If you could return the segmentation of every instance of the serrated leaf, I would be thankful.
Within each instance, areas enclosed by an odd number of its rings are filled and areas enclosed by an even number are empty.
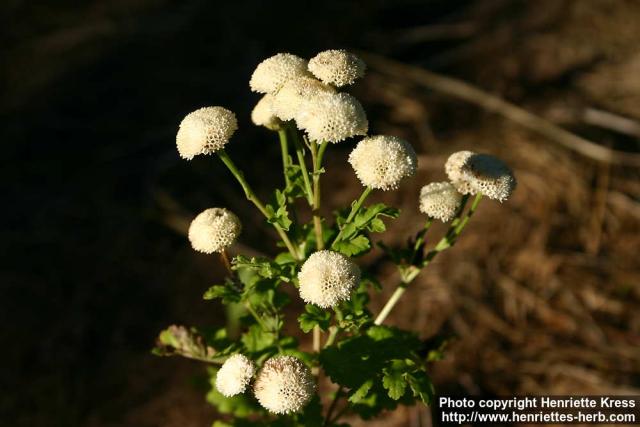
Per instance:
[[[243,334],[241,338],[241,341],[249,353],[260,354],[271,347],[275,346],[275,338],[274,334],[268,331],[264,331],[257,323],[249,327],[248,331]]]
[[[382,373],[383,369],[393,360],[414,357],[421,344],[418,338],[413,334],[394,328],[383,326],[375,326],[368,329],[366,334],[348,338],[322,350],[320,354],[320,361],[327,375],[336,383],[352,389],[359,387],[366,381]]]
[[[430,405],[433,400],[435,393],[433,385],[428,375],[423,370],[419,370],[409,374],[407,377],[407,380],[412,391],[414,396],[420,399],[424,404]]]
[[[298,425],[306,427],[319,427],[323,426],[324,420],[322,413],[322,405],[318,396],[316,394],[309,403],[304,407],[303,412],[296,416]]]
[[[280,262],[276,262],[264,257],[251,257],[251,258],[241,255],[237,255],[232,261],[233,269],[240,271],[244,269],[254,272],[262,278],[271,279],[276,278],[283,281],[289,281],[292,273],[292,269],[296,266],[287,265],[289,262],[283,262],[283,258],[280,258]],[[255,281],[251,283],[251,285],[255,284]]]
[[[203,300],[210,300],[220,298],[224,304],[235,303],[240,302],[242,293],[239,286],[229,279],[227,279],[223,285],[214,285],[209,288],[203,295]]]
[[[371,389],[374,383],[374,379],[370,379],[366,381],[359,387],[350,395],[348,400],[353,403],[358,403],[365,399],[367,395]]]
[[[391,207],[389,207],[382,203],[378,203],[363,209],[355,216],[354,223],[358,229],[362,229],[366,228],[370,231],[373,231],[371,224],[376,219],[381,221],[380,216],[392,218],[397,218],[399,215],[399,210]]]
[[[388,390],[389,397],[395,400],[400,399],[404,394],[407,386],[407,382],[405,378],[406,364],[398,360],[394,360],[391,365],[384,370],[382,381],[383,387]]]
[[[349,240],[343,240],[333,243],[333,249],[349,257],[360,255],[370,250],[371,246],[370,240],[364,235],[359,235]]]
[[[291,219],[289,217],[287,202],[287,195],[283,192],[279,190],[275,190],[272,203],[265,206],[267,214],[267,222],[279,225],[283,230],[288,231],[292,223]]]
[[[303,332],[307,333],[313,329],[317,324],[322,330],[326,330],[329,328],[331,317],[331,313],[314,305],[308,304],[305,307],[305,311],[298,317],[298,321],[301,329]]]

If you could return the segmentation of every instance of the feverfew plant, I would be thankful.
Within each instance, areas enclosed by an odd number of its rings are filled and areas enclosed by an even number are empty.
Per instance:
[[[391,248],[379,242],[378,246],[397,267],[401,279],[380,313],[369,311],[370,293],[385,287],[357,261],[360,256],[374,249],[373,236],[386,230],[385,220],[397,219],[399,210],[381,203],[365,204],[372,191],[395,191],[416,172],[418,158],[410,143],[394,135],[368,135],[368,121],[362,105],[352,95],[338,90],[364,76],[365,63],[350,52],[334,50],[319,53],[309,61],[288,53],[277,54],[258,65],[250,80],[250,89],[263,95],[250,115],[253,123],[277,134],[282,155],[283,187],[275,189],[269,204],[262,201],[224,148],[239,126],[234,113],[220,106],[201,108],[187,115],[180,125],[176,139],[179,155],[188,161],[197,155],[216,155],[237,180],[247,200],[257,208],[278,237],[282,252],[262,257],[228,256],[229,248],[239,237],[243,229],[237,216],[225,208],[208,208],[194,218],[189,230],[189,239],[194,250],[220,257],[227,270],[227,279],[204,292],[204,300],[218,299],[228,307],[228,327],[215,330],[197,330],[174,325],[161,332],[155,354],[178,355],[208,363],[211,387],[207,399],[224,418],[213,426],[345,426],[344,418],[369,419],[400,405],[430,404],[434,391],[428,375],[429,364],[442,357],[443,345],[421,340],[415,331],[405,331],[384,323],[416,276],[440,253],[454,245],[484,196],[502,202],[509,198],[517,183],[508,166],[493,156],[465,151],[451,154],[444,168],[449,181],[427,183],[414,200],[415,209],[426,215],[425,222],[403,247]],[[320,217],[323,159],[329,145],[354,138],[361,137],[347,160],[364,188],[361,196],[345,209],[338,208],[331,219]],[[448,224],[448,230],[437,240],[425,239],[434,219]],[[285,322],[295,322],[299,336],[312,335],[300,341],[284,331]],[[288,306],[292,301],[291,294],[304,309],[294,316]]]

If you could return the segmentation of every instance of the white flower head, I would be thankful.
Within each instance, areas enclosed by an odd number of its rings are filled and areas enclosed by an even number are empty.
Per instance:
[[[238,127],[236,117],[234,113],[222,107],[216,106],[214,107],[205,107],[189,113],[181,122],[176,138],[177,149],[181,157],[190,161],[194,156],[202,154],[212,154],[224,147]]]
[[[275,356],[265,362],[257,377],[254,386],[254,394],[260,404],[270,412],[276,414],[287,414],[300,411],[311,399],[315,391],[315,383],[310,370],[303,362],[292,356]]]
[[[460,193],[474,195],[480,193],[492,199],[502,202],[508,199],[516,187],[517,182],[510,168],[501,160],[493,156],[486,154],[478,154],[468,151],[463,151],[452,154],[447,161],[445,165],[445,170],[450,180]]]
[[[262,93],[269,93],[273,94],[279,90],[285,82],[295,77],[306,76],[310,75],[307,69],[308,61],[293,54],[285,53],[279,53],[263,61],[257,66],[250,79],[250,87],[252,91]]]
[[[396,189],[403,178],[413,176],[417,168],[417,156],[411,145],[403,139],[393,136],[384,136],[380,135],[365,138],[359,142],[349,157],[349,162],[352,166],[357,176],[363,185],[371,188],[385,190]]]
[[[450,221],[455,215],[461,203],[462,196],[450,182],[435,182],[424,186],[421,190],[419,199],[420,211],[432,218],[436,218],[444,222]]]
[[[322,93],[303,104],[303,107],[296,116],[298,127],[305,130],[311,140],[336,143],[357,135],[366,135],[368,128],[368,122],[365,111],[359,101],[354,97],[346,93]]]
[[[221,252],[235,241],[241,231],[241,224],[239,218],[234,214],[228,210],[223,208],[210,208],[200,213],[191,223],[188,233],[188,237],[193,248],[197,251],[209,254],[216,252]]]
[[[300,296],[306,302],[325,308],[334,307],[338,302],[348,300],[352,291],[358,284],[360,280],[360,269],[354,262],[347,257],[337,252],[326,250],[322,250],[312,254],[303,264],[298,275]]]
[[[475,153],[471,151],[460,151],[451,154],[445,163],[445,171],[449,179],[459,192],[463,194],[469,194],[473,191],[470,182],[465,177],[463,168],[471,156],[473,156]]]
[[[216,389],[227,398],[244,392],[255,373],[255,364],[245,356],[241,354],[235,354],[227,359],[217,373],[215,383]]]
[[[357,79],[363,77],[366,69],[366,64],[359,58],[355,55],[345,50],[328,50],[319,53],[309,61],[308,67],[312,74],[327,84],[331,84],[339,87],[352,84]]]
[[[273,109],[274,114],[279,118],[284,121],[295,119],[301,111],[306,110],[306,106],[313,103],[316,97],[322,94],[331,93],[335,93],[335,89],[324,84],[315,78],[306,76],[297,77],[287,81],[274,96]]]
[[[271,130],[279,130],[282,124],[279,118],[275,116],[273,110],[274,96],[270,94],[265,94],[258,102],[252,111],[251,115],[251,119],[254,124],[258,126],[263,126]]]

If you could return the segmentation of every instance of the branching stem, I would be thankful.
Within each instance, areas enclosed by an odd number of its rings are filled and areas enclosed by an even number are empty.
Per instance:
[[[443,238],[438,243],[424,258],[420,266],[410,266],[404,274],[403,278],[396,289],[374,321],[376,325],[382,324],[404,293],[407,287],[428,264],[434,259],[436,255],[454,245],[458,237],[476,210],[483,195],[478,194],[464,217],[460,220],[460,215],[466,201],[466,197],[458,214],[458,215]]]
[[[282,159],[284,178],[286,187],[289,188],[290,186],[290,179],[288,173],[290,158],[289,159],[288,142],[288,137],[286,128],[283,127],[278,130],[278,132],[280,143]]]
[[[265,217],[269,219],[269,215],[264,205],[255,194],[242,173],[233,162],[224,149],[218,151],[218,155],[223,162],[234,176],[241,186],[247,199],[252,202]],[[295,259],[300,259],[298,252],[292,244],[287,234],[279,225],[274,223],[273,225],[281,239],[291,254]]]
[[[351,222],[359,211],[362,205],[373,189],[370,187],[365,187],[365,188],[359,198],[356,202],[352,204],[351,210],[344,224],[335,238],[332,243],[332,247],[336,242],[339,242],[342,236],[347,224]]]

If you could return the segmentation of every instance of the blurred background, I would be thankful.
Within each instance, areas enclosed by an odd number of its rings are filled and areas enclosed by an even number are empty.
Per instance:
[[[202,292],[223,276],[218,260],[192,251],[183,233],[195,213],[212,206],[227,206],[239,214],[246,227],[236,250],[272,252],[268,231],[241,197],[227,171],[213,157],[181,162],[175,149],[175,132],[184,114],[205,105],[224,105],[237,113],[241,127],[228,149],[263,196],[280,178],[276,136],[250,125],[249,114],[258,97],[247,89],[252,70],[263,59],[282,50],[308,57],[327,48],[346,48],[361,52],[370,67],[367,77],[351,90],[367,109],[372,133],[388,133],[408,138],[420,155],[419,174],[399,191],[373,197],[402,207],[403,213],[383,239],[398,244],[422,225],[415,201],[421,185],[444,178],[443,163],[450,152],[465,149],[497,155],[512,165],[520,185],[507,203],[484,202],[457,246],[443,255],[411,286],[390,321],[417,330],[424,339],[440,332],[454,336],[445,360],[431,367],[438,392],[478,395],[640,393],[640,38],[640,1],[631,0],[463,0],[398,0],[301,2],[122,0],[33,2],[6,0],[0,5],[1,60],[0,135],[4,148],[0,184],[5,199],[1,232],[3,263],[0,279],[2,366],[0,377],[0,426],[184,427],[209,425],[217,416],[204,400],[203,367],[191,361],[150,356],[157,332],[170,324],[219,325],[225,320],[219,305],[201,299]],[[345,160],[354,142],[330,147],[325,183],[328,209],[349,202],[362,190]],[[430,425],[428,409],[413,407],[386,416],[378,425]],[[397,278],[392,267],[374,253],[363,260],[378,272],[386,286],[372,307],[378,311]]]

